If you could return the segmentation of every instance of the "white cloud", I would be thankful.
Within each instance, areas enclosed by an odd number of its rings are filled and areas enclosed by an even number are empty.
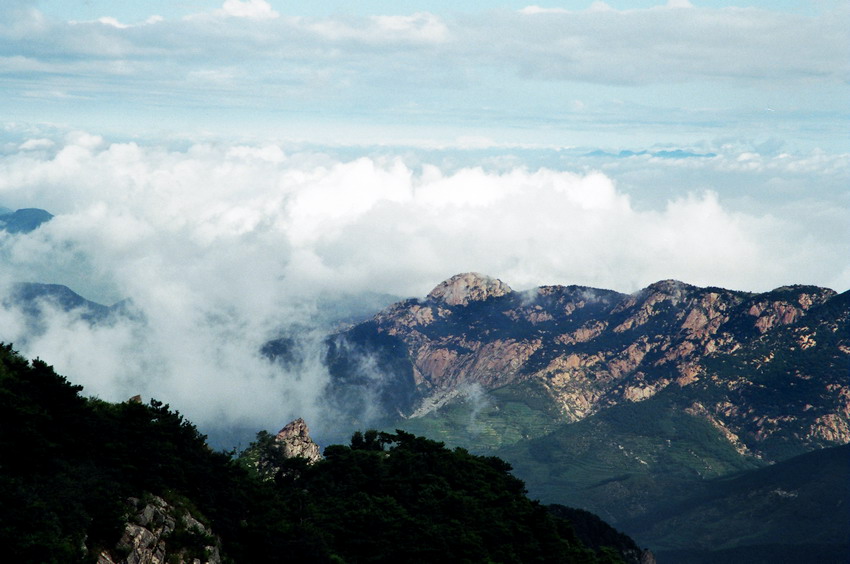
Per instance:
[[[741,133],[742,128],[768,130],[811,147],[843,147],[850,66],[844,54],[848,39],[847,8],[810,16],[759,9],[687,7],[680,1],[645,9],[618,10],[598,3],[577,11],[531,6],[515,12],[500,10],[442,15],[425,12],[396,15],[302,17],[277,14],[268,3],[230,1],[213,10],[182,19],[149,18],[140,24],[108,19],[71,24],[46,18],[33,9],[11,10],[0,24],[0,111],[31,121],[54,121],[87,128],[122,127],[129,131],[194,130],[288,130],[307,137],[323,126],[323,142],[343,131],[350,142],[368,128],[372,139],[386,138],[387,130],[402,131],[391,139],[489,137],[497,141],[578,144],[606,135],[610,139],[641,136],[640,144],[679,139]]]
[[[432,14],[421,12],[408,16],[374,16],[372,20],[383,34],[398,39],[411,39],[426,42],[442,42],[448,39],[450,33],[446,24],[438,17]]]
[[[257,355],[258,347],[284,326],[315,327],[318,302],[328,295],[380,292],[419,297],[453,273],[474,270],[500,277],[516,288],[572,283],[631,291],[663,278],[748,290],[765,290],[788,283],[815,282],[845,290],[850,284],[844,259],[850,250],[840,228],[849,206],[839,187],[832,189],[830,204],[818,205],[799,193],[795,178],[811,179],[812,169],[828,169],[837,187],[847,177],[848,157],[747,155],[742,169],[738,151],[707,159],[654,159],[648,156],[609,161],[608,173],[508,167],[411,165],[401,156],[335,158],[326,154],[289,151],[278,145],[195,144],[180,150],[111,141],[78,131],[51,146],[38,136],[0,156],[0,204],[9,207],[44,207],[57,217],[28,236],[0,234],[3,280],[29,280],[67,284],[87,297],[106,303],[129,296],[142,315],[139,320],[89,327],[73,315],[53,311],[44,332],[32,336],[15,310],[0,310],[0,340],[16,342],[26,355],[47,358],[58,370],[106,399],[121,400],[138,393],[170,402],[203,426],[243,423],[271,428],[298,414],[319,417],[316,399],[326,375],[313,347],[307,347],[309,362],[289,372],[270,366]],[[757,210],[744,201],[733,210],[737,190],[763,187],[792,196],[788,204]],[[661,185],[679,188],[654,200],[646,195]],[[577,171],[592,161],[576,157]]]
[[[687,1],[670,1],[666,6],[621,11],[595,4],[583,12],[529,6],[515,13],[495,11],[451,19],[424,12],[408,15],[308,18],[279,16],[265,0],[226,0],[216,14],[232,16],[232,21],[199,16],[170,22],[154,15],[141,26],[129,26],[112,17],[100,18],[100,33],[95,33],[89,21],[70,25],[47,21],[34,10],[20,11],[10,27],[0,31],[9,40],[24,39],[16,30],[26,28],[29,34],[25,42],[7,44],[1,55],[60,55],[69,60],[92,54],[92,47],[101,47],[97,55],[144,58],[152,52],[167,53],[173,64],[192,66],[200,60],[215,65],[224,54],[229,61],[251,52],[255,63],[283,58],[312,67],[318,60],[336,65],[361,57],[374,62],[407,60],[416,55],[433,70],[450,65],[473,68],[483,64],[503,68],[506,61],[514,64],[516,70],[544,78],[609,83],[657,83],[720,78],[747,82],[772,79],[843,82],[850,74],[850,66],[843,55],[847,40],[846,13],[838,12],[809,17],[756,9],[736,8],[711,9],[691,6]],[[275,19],[266,27],[244,27],[238,19]],[[430,49],[435,43],[444,46],[438,52]],[[404,53],[392,49],[407,44]],[[409,50],[418,44],[420,51]]]
[[[265,0],[225,0],[221,9],[221,13],[230,16],[240,18],[259,19],[257,20],[268,19],[274,19],[280,16]]]
[[[52,140],[44,138],[40,138],[38,139],[29,139],[25,141],[19,145],[19,149],[23,151],[42,149],[51,147],[55,144]]]
[[[368,45],[392,45],[415,44],[425,45],[442,43],[448,40],[452,32],[444,21],[437,16],[426,12],[418,12],[408,16],[372,16],[368,18],[331,18],[312,21],[306,20],[294,20],[297,26],[314,33],[318,38],[330,42],[329,46],[341,42]]]
[[[620,10],[594,8],[581,12],[529,7],[520,12],[522,17],[515,22],[495,20],[489,33],[500,35],[504,39],[494,48],[500,58],[514,61],[521,70],[539,78],[627,84],[666,83],[706,79],[719,79],[752,82],[782,77],[793,80],[825,79],[833,81],[846,81],[850,70],[845,58],[829,50],[848,38],[844,21],[833,16],[810,18],[776,13],[755,9],[733,8],[716,9],[696,8],[685,1],[671,1],[665,6],[642,10]]]
[[[120,29],[125,29],[131,26],[119,22],[116,18],[112,17],[100,17],[97,21],[102,24],[114,27]]]

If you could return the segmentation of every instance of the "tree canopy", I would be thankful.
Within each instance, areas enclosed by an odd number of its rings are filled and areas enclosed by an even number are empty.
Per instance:
[[[324,460],[309,466],[304,459],[276,459],[276,470],[259,473],[249,457],[209,450],[203,435],[178,412],[159,401],[111,403],[81,396],[82,387],[71,384],[40,359],[28,362],[7,345],[0,345],[0,541],[9,560],[17,562],[94,562],[100,549],[113,547],[122,534],[128,497],[154,494],[187,507],[221,539],[223,554],[231,562],[578,562],[619,562],[615,551],[588,549],[576,536],[570,523],[525,496],[524,484],[510,473],[510,465],[498,458],[473,455],[462,449],[449,450],[441,443],[400,431],[354,433],[350,445],[327,446]],[[273,436],[261,433],[251,449],[275,449]]]

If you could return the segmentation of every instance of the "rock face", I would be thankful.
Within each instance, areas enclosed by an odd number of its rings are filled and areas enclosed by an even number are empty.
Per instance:
[[[511,287],[499,280],[476,273],[462,273],[454,276],[435,287],[428,295],[429,301],[442,302],[449,306],[466,305],[472,301],[482,301],[495,297],[499,297],[512,292]]]
[[[128,518],[123,535],[114,550],[101,552],[97,559],[98,564],[162,564],[167,563],[186,564],[220,564],[222,560],[220,553],[220,542],[206,526],[192,516],[188,511],[177,509],[161,498],[155,496],[149,501],[145,502],[137,498],[129,498],[128,503]]]
[[[657,564],[656,559],[654,555],[650,550],[647,549],[642,551],[640,558],[640,564]]]
[[[275,436],[264,432],[258,435],[258,440],[242,453],[239,457],[248,462],[248,467],[255,470],[260,478],[264,480],[273,480],[277,476],[286,476],[293,470],[286,468],[286,459],[300,458],[306,460],[307,464],[313,464],[323,458],[318,444],[313,441],[309,434],[309,430],[304,420],[299,418],[284,426]]]
[[[460,274],[438,285],[424,300],[411,299],[389,307],[370,320],[334,336],[333,393],[344,407],[359,389],[361,404],[389,415],[420,416],[443,404],[465,386],[476,385],[488,390],[530,382],[538,383],[561,412],[564,422],[577,421],[618,403],[643,401],[664,390],[680,399],[682,405],[710,421],[741,451],[770,459],[787,444],[796,445],[782,457],[819,447],[850,442],[850,383],[846,380],[850,359],[850,294],[811,286],[788,286],[760,294],[694,286],[673,280],[661,281],[631,295],[580,286],[544,286],[530,292],[515,292],[499,280],[477,274]]]
[[[275,443],[280,449],[286,458],[300,457],[306,459],[311,464],[316,462],[322,459],[319,445],[314,442],[309,434],[309,429],[303,419],[299,418],[284,426],[275,437]]]

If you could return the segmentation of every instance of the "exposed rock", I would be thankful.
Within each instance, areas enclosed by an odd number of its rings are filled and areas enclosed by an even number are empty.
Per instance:
[[[665,379],[660,379],[651,384],[649,384],[643,381],[638,381],[637,385],[627,386],[623,392],[623,396],[626,400],[634,402],[641,401],[648,399],[666,387],[670,382]]]
[[[631,295],[577,286],[543,286],[534,291],[515,293],[501,280],[468,272],[439,284],[424,301],[412,299],[391,306],[357,329],[360,342],[389,344],[395,363],[380,381],[394,382],[407,371],[413,396],[405,410],[394,405],[382,406],[385,413],[420,417],[454,399],[457,390],[473,383],[485,391],[535,380],[567,421],[576,421],[624,401],[642,401],[675,383],[673,393],[683,409],[698,401],[705,405],[699,412],[741,452],[758,453],[764,441],[793,440],[803,449],[850,442],[850,386],[846,381],[846,360],[850,350],[850,296],[811,286],[791,286],[760,294],[693,286],[673,280],[661,281]],[[374,381],[374,371],[359,376],[357,357],[338,364],[353,371],[340,382]],[[757,400],[788,393],[797,400],[780,405]]]
[[[128,500],[128,514],[123,535],[114,550],[101,552],[98,557],[97,564],[162,564],[167,562],[178,564],[220,564],[222,560],[220,552],[220,542],[209,529],[187,511],[176,508],[159,497],[155,496],[146,502],[134,497]],[[177,532],[182,532],[179,544],[169,539]],[[125,557],[115,556],[126,553]]]
[[[826,415],[819,417],[812,426],[809,436],[818,439],[822,439],[833,443],[846,444],[850,435],[850,426],[848,423],[847,418],[835,413],[831,413]]]
[[[739,454],[760,457],[757,453],[751,452],[749,448],[741,441],[739,436],[732,432],[721,420],[714,416],[699,402],[695,402],[690,406],[684,410],[691,414],[703,417],[722,433],[726,440],[730,442]],[[721,417],[725,416],[728,420],[732,414],[737,414],[737,408],[727,402],[714,408]]]
[[[313,464],[323,458],[320,451],[320,447],[313,441],[309,434],[309,430],[303,419],[299,418],[284,426],[277,434],[273,436],[265,432],[258,434],[258,441],[254,443],[240,455],[241,459],[247,462],[257,473],[262,480],[271,480],[280,475],[289,475],[290,469],[285,469],[285,459],[300,458],[306,460],[308,464]]]
[[[601,335],[603,331],[607,328],[607,324],[601,321],[594,321],[588,323],[571,333],[560,335],[554,339],[556,343],[567,345],[573,345],[579,343],[585,343],[590,341]]]
[[[427,298],[432,301],[442,302],[451,306],[466,305],[471,301],[483,301],[490,298],[503,296],[512,292],[511,287],[499,280],[476,273],[466,273],[456,275],[440,284],[429,293]]]
[[[775,289],[771,294],[778,293],[787,295],[784,299],[774,300],[758,299],[750,307],[747,312],[751,316],[756,317],[754,325],[759,332],[763,334],[777,326],[792,324],[804,316],[806,312],[814,306],[821,304],[837,294],[830,289],[800,286],[788,286]]]
[[[653,553],[648,548],[642,551],[640,558],[640,564],[656,564],[656,559]]]
[[[310,464],[314,463],[322,459],[319,445],[314,442],[309,434],[309,430],[305,422],[301,417],[284,426],[275,437],[275,442],[279,447],[286,458],[300,457],[308,460]]]

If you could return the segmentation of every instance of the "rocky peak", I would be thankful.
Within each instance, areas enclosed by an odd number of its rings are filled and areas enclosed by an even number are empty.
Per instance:
[[[275,438],[275,442],[281,449],[286,458],[301,457],[307,459],[311,464],[322,459],[319,446],[312,439],[309,434],[309,429],[303,418],[298,418],[285,426],[278,432]]]
[[[483,301],[493,297],[505,296],[513,291],[509,286],[500,280],[477,273],[462,273],[454,276],[438,285],[428,294],[427,299],[434,301],[441,301],[449,306],[466,305],[471,301]]]
[[[137,498],[131,498],[127,501],[128,511],[123,534],[115,549],[104,550],[98,555],[97,564],[130,564],[174,562],[180,564],[219,564],[223,561],[220,552],[220,539],[206,526],[195,518],[188,510],[175,507],[158,496],[152,496],[147,502]],[[170,540],[179,535],[190,542],[175,543]],[[190,556],[190,553],[201,553],[206,556],[203,560]]]
[[[654,297],[654,301],[659,301],[663,299],[669,299],[673,304],[677,304],[686,299],[691,292],[696,289],[696,287],[674,279],[667,279],[652,284],[642,291],[647,294],[650,298]]]
[[[804,316],[808,310],[817,305],[821,305],[836,295],[833,290],[811,286],[796,285],[792,286],[784,286],[767,293],[755,296],[747,310],[747,314],[756,318],[754,324],[757,330],[762,334],[778,326],[787,325],[794,323]]]

